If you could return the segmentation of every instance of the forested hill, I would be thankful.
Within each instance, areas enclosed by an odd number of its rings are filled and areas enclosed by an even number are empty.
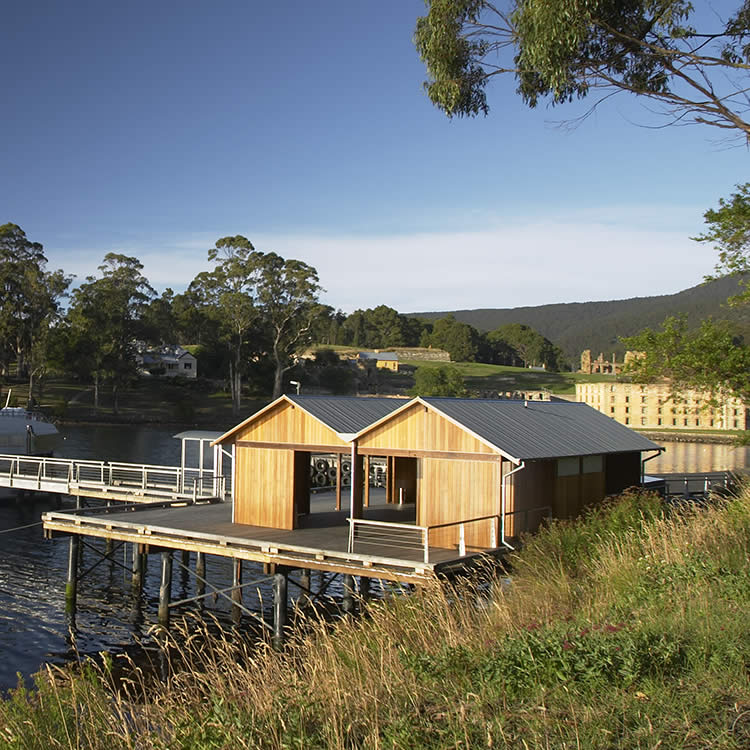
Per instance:
[[[693,287],[675,294],[617,300],[579,303],[565,303],[507,309],[485,309],[410,313],[414,317],[434,319],[452,315],[458,320],[469,324],[483,332],[493,330],[508,323],[521,323],[532,327],[562,349],[573,365],[577,363],[582,350],[591,349],[594,356],[601,352],[608,356],[613,352],[623,354],[624,348],[619,341],[619,337],[633,335],[646,327],[657,328],[667,316],[686,313],[691,326],[707,317],[735,319],[750,327],[750,314],[749,310],[729,309],[725,306],[727,298],[738,291],[739,281],[736,277],[726,277],[715,281]]]

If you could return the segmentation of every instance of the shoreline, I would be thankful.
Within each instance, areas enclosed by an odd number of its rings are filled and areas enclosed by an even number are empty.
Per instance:
[[[676,432],[649,430],[637,430],[638,433],[649,439],[656,441],[662,440],[673,442],[714,444],[739,445],[737,435],[730,435],[703,433]]]

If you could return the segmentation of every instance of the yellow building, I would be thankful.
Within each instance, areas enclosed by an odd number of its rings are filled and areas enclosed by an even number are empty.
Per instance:
[[[684,391],[679,400],[673,399],[669,383],[660,384],[608,383],[576,383],[576,400],[587,404],[625,425],[636,428],[658,429],[743,430],[748,429],[748,410],[739,399],[729,398],[712,403],[710,393],[691,390]]]

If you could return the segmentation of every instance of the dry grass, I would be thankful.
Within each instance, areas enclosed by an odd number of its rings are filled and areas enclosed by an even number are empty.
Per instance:
[[[744,748],[750,744],[750,620],[746,614],[750,600],[750,492],[707,508],[667,512],[652,498],[632,494],[576,523],[559,523],[532,539],[514,561],[512,584],[499,581],[489,589],[481,578],[448,584],[433,583],[412,594],[369,604],[367,617],[327,623],[312,616],[283,652],[248,642],[229,632],[211,635],[195,622],[164,637],[160,654],[163,680],[133,664],[126,680],[116,685],[107,665],[40,675],[35,691],[18,690],[0,708],[0,746],[16,748],[440,748],[457,747],[560,748]]]

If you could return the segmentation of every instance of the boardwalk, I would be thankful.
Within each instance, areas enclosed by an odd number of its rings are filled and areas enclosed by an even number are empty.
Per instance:
[[[14,455],[0,455],[0,487],[18,490],[47,492],[108,500],[135,502],[152,502],[158,500],[194,500],[225,497],[225,478],[207,470],[185,469],[175,466],[164,466]]]

